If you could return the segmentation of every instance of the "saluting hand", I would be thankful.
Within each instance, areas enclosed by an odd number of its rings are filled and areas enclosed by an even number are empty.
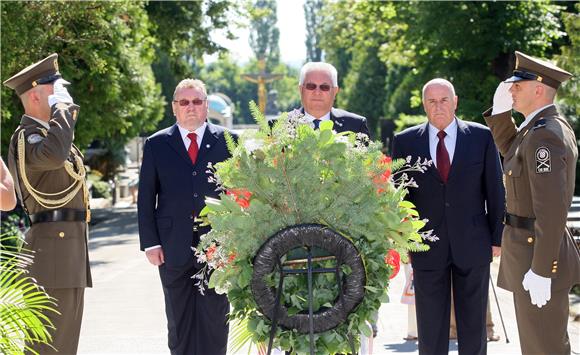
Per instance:
[[[164,262],[164,255],[163,251],[161,247],[157,248],[151,249],[145,252],[148,259],[150,263],[156,266],[161,266]]]
[[[72,98],[64,85],[68,85],[71,83],[61,78],[55,81],[53,85],[53,94],[48,96],[48,102],[50,107],[57,103],[74,103]]]
[[[511,89],[512,83],[501,82],[498,86],[494,94],[493,100],[493,104],[492,115],[499,114],[511,110],[513,105],[513,99],[511,94],[509,90]]]

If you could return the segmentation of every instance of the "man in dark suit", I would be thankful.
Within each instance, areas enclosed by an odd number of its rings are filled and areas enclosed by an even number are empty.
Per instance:
[[[330,120],[334,123],[333,129],[337,132],[351,131],[357,133],[363,133],[370,137],[369,131],[365,117],[343,110],[335,108],[333,106],[336,95],[339,91],[337,80],[337,71],[335,67],[329,63],[319,62],[308,62],[301,69],[299,83],[302,107],[300,110],[304,113],[305,117],[311,121],[315,128],[318,128],[321,121]]]
[[[172,354],[189,355],[210,355],[225,354],[227,349],[228,327],[226,321],[229,305],[225,295],[218,295],[212,290],[206,290],[204,295],[200,294],[191,277],[202,268],[196,261],[193,250],[199,241],[199,237],[209,231],[209,227],[199,227],[193,222],[204,206],[205,197],[218,197],[217,185],[209,180],[208,163],[214,164],[230,158],[224,135],[225,128],[207,122],[208,105],[205,84],[199,80],[185,79],[175,89],[172,106],[177,123],[156,133],[147,139],[144,146],[143,160],[140,174],[138,208],[140,245],[151,264],[158,266],[165,299],[165,305],[168,324],[168,344]]]
[[[418,188],[409,190],[409,200],[415,204],[421,217],[429,220],[424,230],[433,230],[438,239],[434,242],[427,240],[430,250],[422,253],[411,253],[415,282],[419,348],[421,354],[448,354],[451,289],[454,295],[459,348],[459,354],[485,354],[487,350],[486,335],[486,312],[491,256],[499,256],[504,208],[504,192],[499,157],[489,129],[482,125],[463,121],[455,117],[457,98],[451,83],[443,79],[433,79],[423,86],[423,104],[429,122],[408,129],[396,135],[393,141],[393,157],[397,158],[430,159],[434,164],[424,173],[414,173],[410,176],[417,182]]]

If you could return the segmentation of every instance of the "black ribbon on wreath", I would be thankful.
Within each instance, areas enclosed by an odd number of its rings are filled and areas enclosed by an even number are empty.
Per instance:
[[[359,252],[351,241],[328,227],[320,224],[302,224],[285,228],[269,238],[260,248],[254,259],[251,287],[253,296],[259,309],[272,323],[270,342],[268,352],[270,352],[276,327],[279,324],[286,329],[294,329],[301,333],[310,333],[310,346],[312,354],[314,345],[313,334],[333,329],[347,320],[347,316],[361,303],[365,293],[366,275],[363,262]],[[281,301],[284,277],[297,274],[306,274],[308,278],[309,295],[308,300],[309,312],[289,315],[287,307]],[[338,296],[331,307],[323,307],[314,313],[312,309],[312,276],[316,273],[335,273],[338,291]],[[280,272],[279,284],[277,289],[270,286],[265,282],[266,277],[275,272]],[[329,268],[314,268],[312,262],[335,259],[335,267]],[[341,271],[341,265],[349,265],[351,272],[347,275],[343,275]],[[306,267],[296,269],[295,265],[303,265]],[[351,338],[351,347],[355,346]],[[282,261],[286,254],[286,261]]]

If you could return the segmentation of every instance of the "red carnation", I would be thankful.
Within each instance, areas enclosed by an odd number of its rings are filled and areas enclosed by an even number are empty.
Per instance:
[[[400,254],[394,249],[390,249],[385,256],[385,263],[392,267],[393,269],[389,279],[393,279],[398,273],[400,269],[400,259],[401,261]]]

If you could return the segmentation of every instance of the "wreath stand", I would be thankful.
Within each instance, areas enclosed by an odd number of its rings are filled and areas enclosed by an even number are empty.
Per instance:
[[[315,224],[303,224],[289,227],[276,233],[261,246],[254,259],[254,270],[251,283],[252,293],[261,312],[272,322],[267,355],[271,354],[273,342],[278,324],[287,329],[294,329],[301,333],[309,333],[310,354],[314,355],[314,334],[333,329],[345,321],[347,317],[363,299],[366,275],[363,263],[358,251],[351,241],[326,226]],[[286,308],[281,302],[284,278],[291,275],[307,275],[308,291],[308,312],[289,316]],[[334,273],[337,282],[338,296],[332,307],[313,312],[313,273]],[[280,276],[278,288],[274,290],[263,281],[266,276],[277,270]],[[314,268],[313,261],[337,260],[333,268]],[[342,274],[340,268],[344,263],[352,269],[348,276]],[[349,334],[349,338],[352,354],[356,354],[353,337]],[[281,261],[286,254],[286,261]],[[302,268],[295,267],[303,264]]]

